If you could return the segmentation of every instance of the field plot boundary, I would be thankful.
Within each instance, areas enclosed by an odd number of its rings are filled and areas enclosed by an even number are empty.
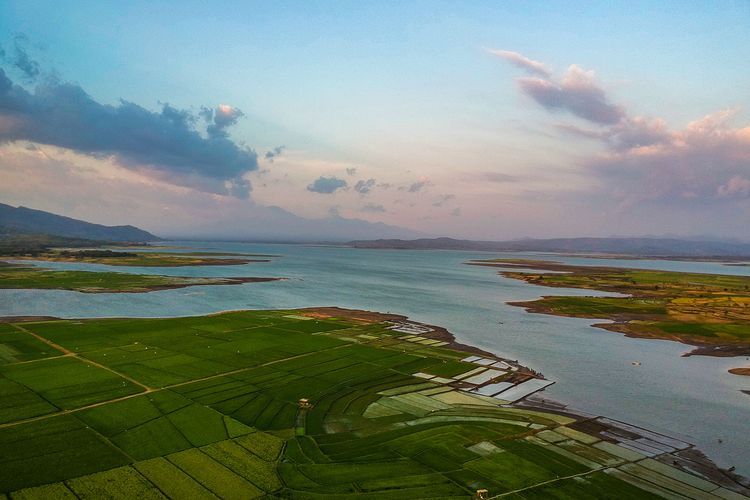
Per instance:
[[[117,484],[147,496],[225,498],[277,497],[338,498],[470,497],[483,488],[495,497],[538,498],[553,490],[561,498],[615,494],[622,498],[647,498],[651,495],[717,498],[748,493],[741,483],[711,467],[697,468],[689,444],[607,419],[551,413],[548,409],[510,404],[502,396],[510,388],[536,388],[547,383],[537,373],[485,353],[468,354],[425,327],[413,327],[403,321],[327,309],[235,312],[185,318],[83,320],[24,323],[22,328],[64,354],[30,365],[0,365],[0,372],[67,402],[65,377],[54,377],[54,369],[102,373],[134,385],[138,392],[0,425],[0,492],[15,498],[56,491],[107,497]],[[179,376],[180,382],[152,384],[145,379],[167,382]],[[65,468],[54,467],[65,456]]]

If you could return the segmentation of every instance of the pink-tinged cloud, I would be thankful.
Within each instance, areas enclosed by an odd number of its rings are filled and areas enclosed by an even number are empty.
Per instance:
[[[738,175],[733,177],[726,183],[718,187],[717,192],[718,196],[746,196],[750,195],[750,179]]]
[[[750,201],[750,126],[735,129],[729,122],[738,112],[732,109],[712,114],[690,123],[683,130],[671,131],[663,119],[632,116],[621,106],[611,103],[603,87],[597,82],[593,71],[586,71],[576,65],[571,65],[559,81],[551,77],[524,77],[517,80],[522,92],[549,111],[566,111],[591,123],[587,128],[565,123],[555,126],[564,133],[599,141],[605,146],[605,151],[600,155],[583,160],[583,164],[609,199],[619,200],[622,206],[630,206],[647,201],[663,203],[725,203],[739,200]]]
[[[522,92],[548,110],[562,110],[586,120],[597,124],[610,125],[617,123],[625,116],[624,109],[609,102],[603,89],[596,81],[594,72],[584,70],[576,65],[570,65],[561,81],[551,79],[532,77],[519,78],[517,82]]]
[[[666,122],[661,119],[651,119],[643,117],[626,117],[614,125],[603,129],[593,129],[583,128],[576,125],[565,123],[556,124],[556,128],[565,133],[581,137],[603,141],[613,150],[626,150],[636,147],[648,146],[670,140],[670,134]]]
[[[530,74],[542,77],[546,79],[551,77],[551,72],[544,63],[530,59],[519,53],[511,51],[498,49],[485,49],[485,51],[495,56],[502,58],[515,66],[524,70]]]
[[[736,112],[731,110],[716,113],[690,123],[685,129],[671,132],[661,125],[646,127],[647,131],[656,129],[660,138],[647,145],[635,145],[629,148],[611,149],[607,153],[587,161],[588,168],[601,179],[610,193],[628,203],[649,200],[667,202],[716,202],[750,197],[750,125],[740,129],[732,127],[729,122]]]

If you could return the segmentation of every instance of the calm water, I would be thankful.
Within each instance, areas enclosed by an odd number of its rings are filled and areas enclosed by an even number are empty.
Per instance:
[[[60,291],[0,290],[0,315],[48,315],[71,317],[195,315],[230,309],[283,308],[330,305],[400,313],[419,321],[445,326],[461,341],[516,359],[556,381],[544,394],[575,407],[679,437],[693,443],[723,466],[736,465],[738,472],[750,476],[750,397],[739,390],[750,390],[750,377],[728,375],[727,368],[749,364],[742,358],[679,357],[691,347],[672,342],[634,339],[588,326],[593,321],[525,313],[523,309],[506,305],[506,301],[532,300],[542,294],[591,295],[591,291],[542,288],[499,277],[495,269],[463,265],[468,259],[493,257],[482,252],[362,250],[347,248],[229,243],[179,243],[199,250],[280,254],[271,263],[195,268],[114,268],[118,271],[189,276],[275,276],[291,278],[285,281],[234,286],[207,286],[139,294],[88,294]],[[750,268],[691,262],[607,260],[554,256],[555,260],[577,264],[614,266],[729,274],[750,275]],[[99,270],[113,268],[100,265],[45,263],[46,267]],[[514,253],[504,257],[549,258],[544,254]]]

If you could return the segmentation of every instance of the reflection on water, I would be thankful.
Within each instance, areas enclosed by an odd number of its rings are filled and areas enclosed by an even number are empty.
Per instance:
[[[506,301],[532,300],[543,294],[592,295],[592,291],[543,288],[498,276],[495,269],[463,265],[469,259],[494,257],[482,252],[363,250],[329,247],[227,243],[185,243],[197,250],[280,254],[271,262],[232,266],[165,268],[136,268],[64,263],[44,263],[45,267],[164,274],[179,276],[280,276],[290,278],[286,281],[229,286],[206,286],[139,294],[86,294],[63,291],[0,290],[0,315],[48,315],[71,317],[197,315],[221,310],[251,308],[284,308],[330,305],[401,313],[420,321],[445,326],[460,340],[520,361],[558,382],[546,390],[546,395],[593,413],[601,414],[689,440],[722,465],[736,465],[737,471],[750,476],[750,436],[746,430],[750,415],[750,397],[738,391],[750,389],[750,378],[727,374],[727,368],[749,364],[742,358],[680,357],[691,348],[674,342],[634,339],[588,326],[592,321],[526,313],[523,309],[506,305]],[[750,274],[749,267],[730,267],[715,263],[632,260],[605,260],[515,252],[502,257],[542,259],[549,258],[573,264],[599,265],[745,275]]]

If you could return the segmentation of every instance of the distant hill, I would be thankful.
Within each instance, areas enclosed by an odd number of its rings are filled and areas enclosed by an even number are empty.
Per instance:
[[[69,238],[78,238],[92,240],[116,242],[142,242],[155,241],[161,239],[153,234],[130,225],[120,226],[108,226],[91,223],[39,210],[22,207],[15,207],[0,203],[0,226],[18,233],[51,235]]]
[[[340,244],[353,239],[396,238],[410,239],[431,236],[411,229],[358,219],[333,216],[322,218],[312,218],[302,217],[276,206],[256,205],[243,213],[224,220],[214,220],[209,223],[199,224],[192,221],[181,227],[175,223],[164,236],[173,239],[198,239],[287,243],[317,243],[324,242]]]
[[[750,243],[694,240],[666,238],[619,238],[569,238],[547,239],[530,239],[507,241],[478,241],[443,238],[406,240],[394,239],[360,240],[349,242],[350,246],[358,248],[470,250],[481,251],[530,251],[564,253],[619,254],[635,256],[662,257],[750,257]]]
[[[54,247],[77,248],[96,247],[110,243],[115,243],[98,240],[94,240],[79,238],[71,238],[53,235],[45,234],[21,232],[15,229],[0,226],[0,255],[4,256],[21,255],[34,256],[45,252]]]

